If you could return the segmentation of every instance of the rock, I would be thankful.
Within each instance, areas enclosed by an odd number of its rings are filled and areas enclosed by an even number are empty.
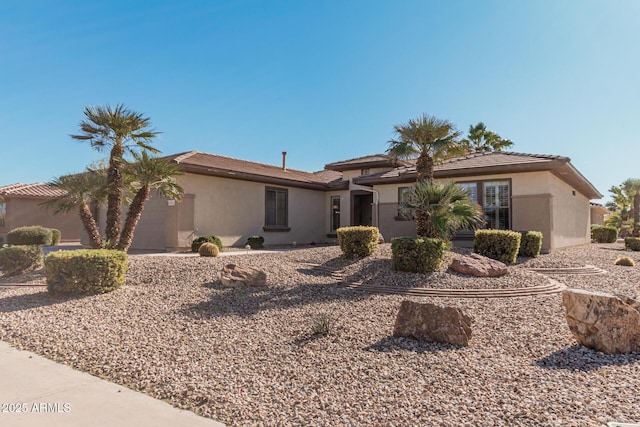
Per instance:
[[[241,266],[233,264],[226,264],[220,272],[220,279],[223,285],[228,287],[239,286],[266,286],[266,280],[267,276],[265,272],[251,267]]]
[[[569,328],[578,342],[580,344],[608,354],[640,352],[640,302],[632,298],[613,295],[605,293],[574,289],[563,291],[562,301],[566,311],[566,318]]]
[[[401,303],[394,326],[393,337],[411,337],[421,340],[449,343],[458,346],[467,346],[471,335],[471,318],[464,314],[460,309],[451,307],[442,307],[428,303],[417,303],[406,300]]]
[[[505,263],[474,253],[467,255],[461,255],[454,258],[449,267],[450,269],[463,274],[480,277],[497,277],[502,276],[508,273],[508,268]]]

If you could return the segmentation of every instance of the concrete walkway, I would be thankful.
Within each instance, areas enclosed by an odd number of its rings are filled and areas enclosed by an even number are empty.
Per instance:
[[[204,427],[225,427],[221,423],[197,415],[192,412],[175,408],[167,403],[143,394],[73,369],[30,352],[15,349],[5,342],[0,341],[0,427],[84,427],[88,426],[99,427],[166,427],[181,426]]]

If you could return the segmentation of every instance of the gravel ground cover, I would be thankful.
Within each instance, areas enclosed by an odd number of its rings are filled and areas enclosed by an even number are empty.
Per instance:
[[[470,279],[442,271],[419,277],[391,273],[388,245],[382,245],[376,257],[357,261],[341,259],[338,247],[319,247],[264,255],[239,255],[229,258],[131,256],[127,285],[110,294],[72,298],[50,297],[42,287],[0,287],[0,339],[87,372],[127,386],[230,425],[410,426],[414,425],[473,426],[603,426],[607,421],[640,422],[640,354],[609,356],[577,346],[566,325],[560,295],[496,299],[470,299],[409,297],[415,301],[457,306],[473,318],[473,334],[469,347],[462,348],[391,337],[394,321],[403,296],[367,294],[342,287],[335,280],[310,268],[306,262],[344,269],[347,278],[405,286],[446,287],[535,286],[542,277],[525,271],[526,267],[583,266],[590,263],[608,272],[597,276],[558,276],[554,279],[573,287],[635,295],[640,291],[640,267],[614,266],[613,261],[622,254],[640,262],[639,253],[624,251],[622,244],[594,244],[555,252],[510,267],[510,274],[500,279]],[[215,274],[227,261],[260,268],[268,272],[268,288],[223,289]],[[329,336],[312,335],[314,323],[329,319]],[[44,283],[40,272],[30,274],[29,283]],[[11,283],[15,278],[0,278],[0,283]]]

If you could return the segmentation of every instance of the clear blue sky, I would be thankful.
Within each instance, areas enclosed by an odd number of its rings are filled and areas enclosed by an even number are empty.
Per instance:
[[[24,1],[0,1],[0,185],[46,181],[60,175],[79,171],[102,155],[68,137],[77,131],[84,106],[122,103],[149,116],[161,135],[156,144],[165,154],[196,150],[279,165],[282,151],[288,151],[288,167],[310,171],[321,170],[326,163],[385,151],[394,126],[425,112],[451,121],[464,131],[480,120],[503,137],[515,141],[514,152],[565,155],[603,194],[627,178],[640,178],[638,132],[640,120],[640,0],[426,1],[131,1]]]

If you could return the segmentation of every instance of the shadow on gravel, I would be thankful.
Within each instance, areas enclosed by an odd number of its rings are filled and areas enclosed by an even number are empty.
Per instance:
[[[0,299],[0,313],[6,313],[27,310],[42,307],[50,306],[62,303],[79,298],[78,296],[51,296],[47,291],[37,292],[39,293],[11,296]]]
[[[254,315],[265,310],[283,310],[299,306],[339,300],[356,300],[368,298],[368,294],[348,289],[333,282],[318,284],[300,284],[291,288],[263,287],[237,287],[229,288],[222,286],[220,281],[203,283],[204,287],[217,291],[209,300],[195,304],[183,306],[178,312],[187,315],[199,318],[206,317],[216,317],[234,315],[245,317]]]
[[[570,347],[557,351],[535,362],[536,365],[544,369],[555,370],[588,371],[600,369],[607,366],[621,366],[628,365],[640,362],[640,353],[608,355],[579,345],[575,345]]]
[[[362,349],[366,351],[387,352],[402,350],[408,350],[419,354],[426,353],[431,353],[443,351],[459,350],[459,347],[449,344],[431,342],[421,341],[410,338],[388,336]]]

